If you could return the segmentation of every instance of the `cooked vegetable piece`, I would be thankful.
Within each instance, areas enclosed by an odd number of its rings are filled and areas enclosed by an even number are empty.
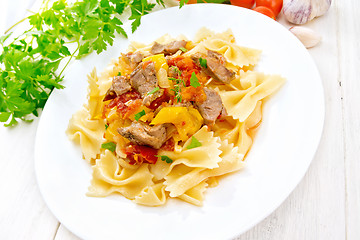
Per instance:
[[[144,162],[151,163],[149,164],[154,164],[156,163],[158,158],[157,155],[157,150],[150,147],[138,145],[130,144],[124,149],[124,153],[128,156],[127,157],[130,161],[129,163],[133,165],[137,164],[138,165]]]
[[[155,70],[158,71],[159,71],[160,68],[164,68],[167,72],[168,68],[167,62],[164,55],[165,54],[156,54],[158,55],[153,55],[145,58],[141,60],[144,62],[150,61],[154,63]]]
[[[159,112],[152,121],[149,125],[156,125],[168,123],[173,123],[176,128],[181,138],[184,142],[186,140],[197,131],[200,129],[204,121],[198,110],[192,107],[163,107]]]

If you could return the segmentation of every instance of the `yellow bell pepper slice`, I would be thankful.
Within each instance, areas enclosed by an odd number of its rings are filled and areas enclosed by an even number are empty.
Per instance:
[[[186,141],[186,140],[200,129],[204,121],[200,113],[195,108],[191,107],[187,108],[188,107],[163,107],[155,117],[150,124],[153,125],[157,125],[167,123],[173,123],[176,128],[182,141]]]
[[[143,62],[150,61],[154,62],[155,68],[156,71],[158,72],[161,67],[167,71],[169,67],[168,67],[164,54],[156,54],[158,55],[153,55],[145,58],[142,60]]]

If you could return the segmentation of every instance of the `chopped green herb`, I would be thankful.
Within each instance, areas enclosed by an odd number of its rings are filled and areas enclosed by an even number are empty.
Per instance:
[[[175,95],[175,100],[176,98],[177,102],[181,102],[182,100],[181,90],[181,86],[184,86],[185,88],[185,82],[181,79],[179,79],[170,77],[167,79],[174,81],[175,81],[174,87],[175,88],[170,90],[173,91],[174,91]]]
[[[199,60],[200,65],[204,68],[207,68],[207,60],[200,57]]]
[[[119,71],[117,75],[117,76],[121,76],[121,72]]]
[[[149,95],[153,94],[158,91],[159,91],[159,87],[156,87],[151,91],[146,94]]]
[[[160,157],[162,161],[166,161],[166,163],[171,163],[174,161],[172,159],[165,155],[156,155],[156,157]]]
[[[182,76],[182,72],[180,71],[178,67],[176,67],[174,68],[175,72],[179,74],[179,76]]]
[[[200,84],[198,79],[195,73],[193,71],[190,79],[190,85],[196,88],[197,87],[201,86],[201,84]]]
[[[134,117],[136,121],[139,121],[140,118],[146,114],[144,110],[141,111],[135,114],[135,117]]]
[[[105,124],[105,130],[107,130],[109,126],[108,124]]]
[[[184,52],[184,53],[188,51],[186,48],[182,47],[178,48],[183,52]]]
[[[109,151],[114,152],[116,148],[116,143],[112,142],[106,142],[108,143],[103,143],[101,146],[101,148],[111,150]]]
[[[190,149],[202,146],[202,144],[193,136],[192,136],[190,144],[185,148]]]

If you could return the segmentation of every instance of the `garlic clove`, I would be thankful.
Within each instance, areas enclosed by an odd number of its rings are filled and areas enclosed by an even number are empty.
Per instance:
[[[283,12],[286,19],[290,22],[296,24],[303,24],[311,20],[313,16],[312,15],[312,7],[311,0],[284,0],[283,3]]]
[[[310,48],[316,46],[321,40],[321,36],[317,33],[311,29],[305,27],[295,26],[296,27],[292,27],[288,30],[291,32],[301,41],[306,48]]]
[[[296,24],[304,24],[309,21],[316,17],[318,17],[326,13],[330,7],[332,0],[283,0],[283,12],[286,19],[290,22]]]
[[[329,9],[331,5],[332,0],[312,0],[312,10],[313,8],[311,15],[312,18],[318,17],[324,15]]]

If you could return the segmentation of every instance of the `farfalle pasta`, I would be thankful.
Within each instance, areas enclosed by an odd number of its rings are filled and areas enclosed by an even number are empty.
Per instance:
[[[70,120],[67,132],[70,139],[80,144],[84,158],[92,165],[92,178],[87,195],[93,197],[105,197],[111,194],[120,194],[138,204],[149,206],[165,205],[169,198],[175,198],[199,206],[204,203],[207,187],[216,187],[220,176],[241,170],[244,166],[244,158],[251,147],[255,130],[260,125],[262,117],[262,108],[264,100],[279,89],[286,80],[279,75],[267,75],[253,70],[261,55],[261,50],[238,46],[231,30],[216,34],[207,28],[201,28],[192,41],[183,36],[175,38],[165,35],[150,44],[132,42],[127,53],[123,53],[117,60],[113,60],[107,69],[98,75],[95,70],[88,75],[89,87],[88,102]]]

